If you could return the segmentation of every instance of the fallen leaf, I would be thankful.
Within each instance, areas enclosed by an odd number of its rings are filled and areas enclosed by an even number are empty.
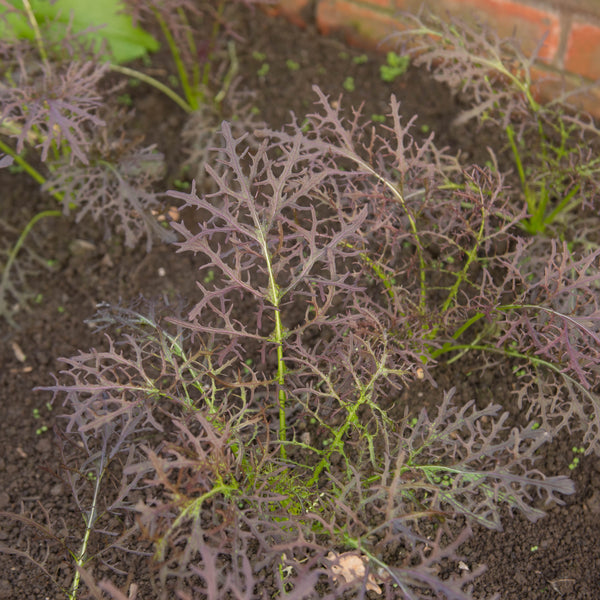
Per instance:
[[[348,552],[340,554],[333,552],[328,552],[327,559],[332,562],[331,569],[334,582],[338,582],[341,578],[347,583],[358,583],[364,579],[367,570],[368,558],[363,555],[359,555],[354,552]],[[378,582],[373,573],[369,573],[367,580],[366,589],[381,594],[383,590],[379,587]]]

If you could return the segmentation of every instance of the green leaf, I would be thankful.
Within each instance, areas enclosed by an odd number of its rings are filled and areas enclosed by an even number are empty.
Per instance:
[[[134,27],[131,16],[121,13],[122,8],[120,0],[97,0],[86,2],[79,0],[61,0],[51,3],[47,0],[31,0],[32,9],[42,31],[44,39],[58,41],[62,39],[67,26],[70,22],[74,32],[80,32],[88,28],[94,28],[94,31],[86,33],[85,37],[98,48],[102,42],[106,42],[111,59],[117,63],[127,62],[146,55],[150,51],[156,51],[159,46],[158,41],[150,34],[139,27]],[[8,27],[0,23],[0,39],[34,39],[34,33],[25,12],[7,14]],[[16,8],[22,8],[22,0],[8,0]],[[1,7],[0,15],[8,9]]]

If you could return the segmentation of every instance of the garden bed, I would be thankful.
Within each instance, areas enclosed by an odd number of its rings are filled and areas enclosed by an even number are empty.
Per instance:
[[[118,236],[107,238],[104,229],[87,216],[78,224],[70,217],[52,217],[39,222],[27,246],[45,266],[26,279],[32,298],[13,315],[17,328],[2,322],[0,464],[0,510],[25,515],[46,526],[57,538],[48,540],[23,520],[1,519],[0,547],[31,554],[47,573],[20,555],[0,554],[0,598],[65,598],[53,579],[67,591],[73,580],[73,562],[59,542],[77,551],[86,527],[71,497],[53,427],[64,428],[64,409],[59,401],[50,407],[51,393],[31,390],[53,384],[52,376],[66,367],[58,360],[92,348],[107,349],[107,338],[88,323],[101,302],[130,306],[141,296],[170,307],[198,302],[197,274],[203,259],[190,252],[177,253],[173,245],[157,244],[147,253],[142,244],[129,249]],[[237,90],[248,90],[256,118],[275,131],[288,122],[292,112],[301,124],[306,114],[315,111],[315,84],[334,102],[341,94],[343,107],[363,107],[363,115],[385,115],[389,110],[390,94],[397,96],[404,121],[418,115],[412,127],[416,137],[425,140],[434,131],[437,147],[445,146],[464,163],[486,164],[489,145],[495,149],[500,164],[509,164],[509,149],[498,145],[495,130],[452,124],[464,107],[425,71],[413,67],[390,83],[382,80],[380,69],[386,57],[345,46],[341,41],[321,37],[255,11],[239,8],[232,28],[240,37],[235,49],[239,63]],[[469,575],[485,564],[488,569],[471,583],[472,598],[596,600],[600,586],[598,543],[600,536],[600,460],[594,455],[580,456],[581,436],[569,437],[564,429],[544,448],[534,466],[549,477],[568,476],[576,483],[573,495],[558,496],[565,504],[544,506],[547,515],[533,524],[520,514],[502,514],[502,532],[473,526],[473,535],[459,548],[463,563],[441,561],[450,576]],[[418,378],[386,402],[391,415],[400,423],[407,409],[413,417],[423,407],[434,414],[445,393],[455,387],[454,404],[459,407],[474,399],[480,410],[493,401],[510,413],[511,426],[526,425],[525,410],[518,405],[519,380],[514,361],[500,355],[493,360],[475,352],[449,365],[442,359],[427,370],[430,380]],[[135,128],[167,157],[167,173],[160,189],[176,189],[183,160],[181,134],[186,115],[166,97],[143,85],[119,90],[135,110]],[[139,555],[112,550],[100,560],[91,562],[89,570],[96,583],[107,577],[126,594],[137,586],[137,600],[159,598],[149,583],[151,544],[144,539],[134,546]],[[3,191],[3,219],[8,231],[21,231],[32,215],[48,208],[50,200],[26,175],[0,171]],[[265,589],[255,591],[257,598],[276,598],[276,588],[269,588],[270,575],[264,575]],[[164,51],[151,64],[159,76],[168,67]],[[183,221],[192,230],[196,214],[189,208],[181,212]],[[348,591],[344,597],[381,597],[372,591]],[[100,549],[106,539],[91,540],[90,556]],[[78,597],[87,598],[91,591],[83,582]],[[102,526],[120,530],[114,516]],[[309,425],[306,432],[316,437],[323,434]],[[238,311],[255,312],[251,305]],[[136,499],[145,499],[143,488]],[[253,364],[265,362],[258,355]]]

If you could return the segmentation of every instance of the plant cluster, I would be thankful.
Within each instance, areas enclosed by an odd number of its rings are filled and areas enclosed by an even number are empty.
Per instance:
[[[210,191],[170,191],[169,196],[195,215],[195,224],[173,223],[178,251],[199,254],[198,297],[182,308],[103,306],[92,323],[107,331],[107,349],[92,349],[64,360],[66,368],[49,389],[63,406],[65,423],[59,430],[64,472],[84,521],[81,539],[72,547],[54,531],[50,514],[43,525],[26,515],[12,515],[48,538],[48,546],[71,554],[76,572],[65,594],[71,600],[85,593],[94,598],[127,598],[118,587],[118,553],[133,552],[149,558],[151,584],[156,598],[204,599],[311,598],[467,599],[482,564],[460,570],[461,547],[475,524],[500,530],[502,510],[519,511],[533,521],[542,516],[544,506],[575,490],[567,476],[547,476],[535,466],[543,448],[562,428],[582,432],[578,451],[599,451],[600,405],[597,393],[600,358],[598,248],[523,234],[531,222],[530,207],[520,204],[497,164],[465,166],[434,144],[433,134],[419,142],[392,95],[386,125],[375,125],[357,109],[347,112],[316,88],[318,109],[283,129],[240,134],[224,121],[217,163],[205,162]],[[398,406],[401,392],[416,379],[435,380],[436,363],[455,361],[469,352],[493,369],[499,357],[518,369],[519,396],[525,415],[518,425],[494,398],[458,404],[451,389],[436,408],[412,414]],[[96,581],[93,566],[111,556],[114,580]],[[500,91],[492,104],[472,84],[485,111],[497,108],[513,115]],[[456,67],[451,47],[443,44],[437,54]],[[491,79],[471,63],[466,67],[473,78]],[[544,109],[537,105],[527,115],[536,125]],[[45,570],[44,556],[29,557]]]
[[[116,80],[115,73],[160,90],[189,115],[182,136],[190,164],[204,163],[222,117],[235,115],[238,123],[250,128],[255,125],[246,97],[234,91],[237,65],[233,32],[224,29],[226,10],[233,0],[221,0],[217,3],[170,0],[163,2],[126,2],[124,9],[112,0],[96,2],[91,12],[80,4],[70,13],[70,3],[15,0],[0,9],[0,64],[4,83],[0,89],[0,151],[14,161],[14,168],[28,173],[44,192],[61,204],[63,214],[74,212],[78,222],[87,215],[105,223],[107,234],[120,234],[129,248],[145,237],[148,250],[156,240],[174,242],[173,234],[165,225],[165,195],[156,190],[163,188],[166,171],[165,157],[155,145],[131,136],[133,112],[120,102],[126,79]],[[60,216],[62,211],[50,208],[35,215],[21,231],[13,232],[3,223],[6,259],[2,263],[3,276],[0,285],[0,314],[14,325],[13,306],[25,307],[29,296],[26,279],[40,264],[29,265],[25,249],[35,258],[33,243],[24,244],[31,230],[41,219]],[[125,60],[141,56],[158,47],[158,42],[145,30],[158,27],[170,51],[176,75],[163,82],[141,70],[120,64]],[[101,27],[85,27],[89,19],[106,23]],[[195,31],[208,29],[207,37],[199,42]]]
[[[571,97],[581,96],[585,90],[578,88],[558,92],[547,102],[539,102],[540,91],[534,78],[536,61],[545,41],[540,39],[535,52],[526,56],[515,39],[502,39],[486,28],[468,26],[461,22],[446,22],[432,15],[423,16],[406,15],[406,30],[393,35],[399,42],[408,41],[406,52],[412,56],[415,64],[428,67],[434,78],[448,85],[455,93],[459,93],[472,106],[456,118],[456,126],[476,119],[481,125],[492,123],[502,131],[519,184],[512,191],[515,203],[524,202],[527,212],[521,223],[524,230],[531,234],[565,235],[573,215],[587,209],[597,213],[600,187],[599,131],[592,117],[576,109],[570,102]],[[579,238],[588,236],[579,222],[575,228]],[[560,89],[560,82],[554,82],[554,89]]]

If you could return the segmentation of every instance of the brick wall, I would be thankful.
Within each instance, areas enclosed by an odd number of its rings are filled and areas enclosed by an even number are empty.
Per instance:
[[[282,13],[301,26],[314,21],[321,32],[327,34],[335,30],[343,30],[349,43],[375,46],[388,35],[400,28],[396,16],[399,11],[417,12],[423,4],[440,16],[450,14],[468,22],[477,19],[493,26],[501,37],[516,36],[520,40],[522,48],[528,53],[534,50],[542,36],[546,36],[540,55],[544,76],[551,72],[564,74],[571,85],[600,80],[600,0],[277,0],[273,11]],[[585,107],[600,116],[600,89],[594,96],[584,101]],[[548,86],[548,95],[552,88]]]

